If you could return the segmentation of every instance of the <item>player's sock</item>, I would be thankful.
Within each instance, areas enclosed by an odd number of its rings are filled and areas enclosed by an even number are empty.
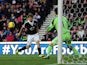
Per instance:
[[[41,53],[41,48],[38,48],[38,52],[40,56]]]
[[[79,55],[79,53],[75,48],[70,45],[72,44],[70,44],[68,45],[69,49],[73,51],[75,55]]]
[[[26,49],[26,46],[23,47],[17,51],[19,52]]]
[[[47,57],[48,55],[49,57],[51,52],[53,47],[49,45],[47,49]]]
[[[79,52],[74,48],[72,48],[73,51],[75,55],[79,55]]]

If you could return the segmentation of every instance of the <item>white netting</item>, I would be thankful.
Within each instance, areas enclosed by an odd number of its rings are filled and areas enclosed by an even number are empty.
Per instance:
[[[87,39],[87,33],[85,33],[86,31],[87,26],[86,28],[87,24],[86,25],[87,20],[87,0],[64,0],[63,8],[64,10],[63,9],[64,16],[66,16],[69,20],[70,24],[70,28],[72,37],[72,40],[79,41],[79,40],[82,41],[86,41]],[[78,56],[72,55],[63,55],[63,62],[68,64],[72,63],[70,64],[81,64],[79,63],[83,64],[87,64],[87,55],[82,55],[82,56],[80,59]],[[78,36],[79,28],[82,26],[82,29],[79,29],[85,31],[84,32],[83,36],[82,34],[79,35]],[[82,35],[82,38],[81,36]]]
[[[69,22],[70,22],[70,30],[71,30],[72,39],[73,41],[86,41],[87,40],[87,33],[86,33],[87,32],[87,0],[64,0],[64,5],[63,5],[63,8],[64,10],[63,11],[64,12],[64,16],[66,16],[69,19]],[[82,34],[79,34],[80,31],[80,29],[83,31],[83,33],[81,32]],[[82,29],[81,29],[82,28]]]

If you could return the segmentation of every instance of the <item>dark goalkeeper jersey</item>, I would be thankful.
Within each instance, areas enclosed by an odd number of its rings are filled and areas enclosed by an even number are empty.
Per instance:
[[[29,20],[24,23],[25,28],[27,28],[26,34],[28,34],[32,35],[37,33],[39,31],[37,29],[38,25],[36,20],[33,20],[31,23]]]

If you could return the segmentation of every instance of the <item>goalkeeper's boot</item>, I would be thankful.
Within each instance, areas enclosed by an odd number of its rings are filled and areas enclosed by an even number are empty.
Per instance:
[[[49,56],[45,56],[45,57],[42,58],[44,59],[49,59],[50,57]]]
[[[44,55],[40,54],[39,57],[44,57]]]
[[[82,56],[83,55],[79,54],[79,58],[82,58]]]
[[[16,52],[16,55],[18,55],[18,49]]]

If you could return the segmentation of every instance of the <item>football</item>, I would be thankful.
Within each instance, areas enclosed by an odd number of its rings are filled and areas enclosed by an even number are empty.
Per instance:
[[[13,22],[9,22],[8,24],[8,28],[14,28],[15,27],[15,23]]]

